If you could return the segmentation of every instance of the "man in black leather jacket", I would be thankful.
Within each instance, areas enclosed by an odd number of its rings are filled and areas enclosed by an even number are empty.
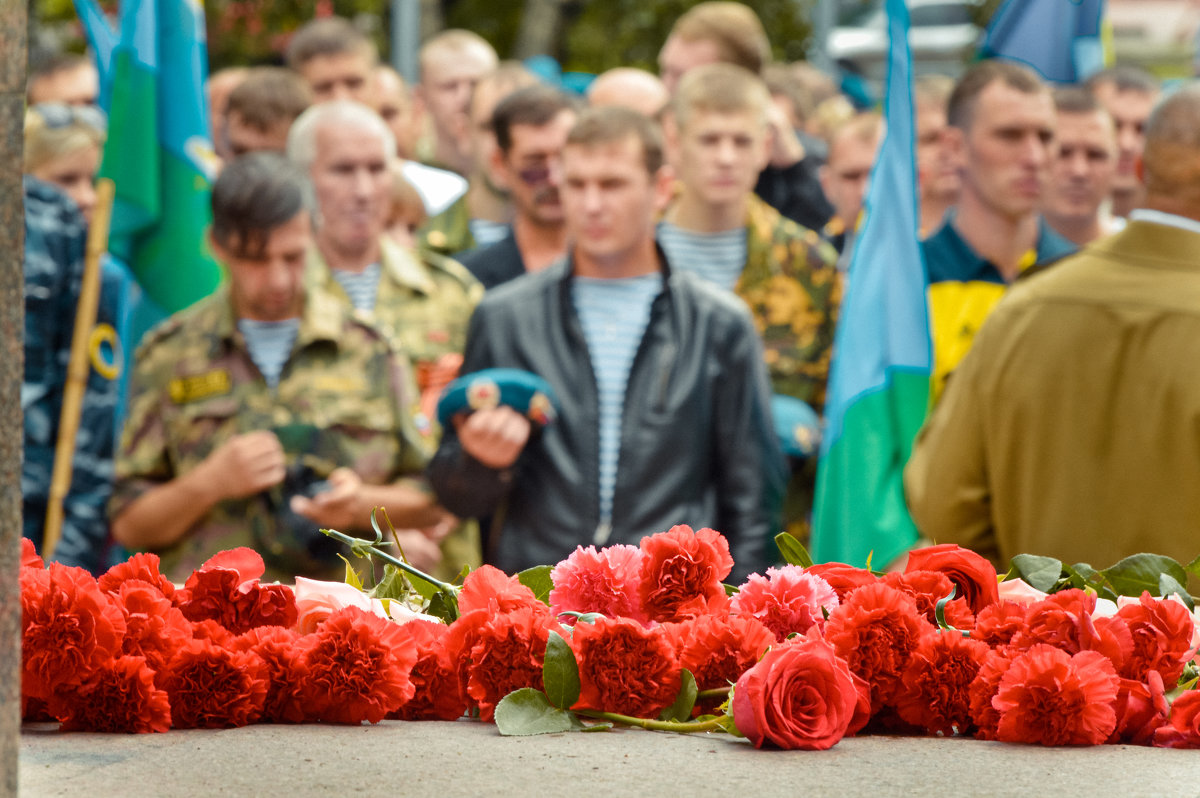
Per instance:
[[[563,559],[578,545],[638,544],[640,538],[680,524],[717,529],[728,538],[735,565],[731,580],[765,568],[771,561],[786,468],[770,425],[769,390],[759,341],[744,305],[734,296],[686,274],[672,272],[654,241],[655,215],[670,200],[670,177],[662,167],[661,141],[651,122],[622,108],[588,111],[572,131],[563,155],[561,193],[573,248],[569,261],[503,285],[487,295],[471,320],[462,374],[498,366],[532,371],[550,382],[562,405],[557,421],[535,433],[526,417],[503,405],[456,418],[430,466],[430,478],[444,507],[461,516],[492,516],[484,560],[510,572]],[[617,290],[618,304],[603,304]]]

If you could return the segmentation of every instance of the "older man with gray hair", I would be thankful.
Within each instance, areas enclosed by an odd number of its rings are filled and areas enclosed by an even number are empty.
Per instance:
[[[466,336],[467,324],[483,289],[463,266],[445,257],[400,248],[385,235],[392,179],[387,164],[397,156],[391,128],[371,109],[352,101],[335,101],[311,107],[295,121],[288,138],[288,156],[307,171],[313,183],[317,207],[314,246],[310,249],[306,279],[354,309],[358,316],[374,324],[415,365],[418,387],[425,396],[435,395],[457,372]],[[427,414],[419,414],[418,422],[428,430]],[[472,561],[468,553],[457,565]]]
[[[1200,384],[1195,375],[1200,356],[1200,96],[1200,87],[1189,87],[1164,100],[1147,121],[1145,150],[1139,173],[1147,194],[1122,232],[1097,241],[1043,273],[1017,283],[986,322],[917,443],[904,477],[914,521],[927,538],[971,547],[1002,564],[1022,552],[1103,567],[1141,551],[1157,552],[1188,563],[1200,552],[1195,523],[1200,516],[1200,437]]]

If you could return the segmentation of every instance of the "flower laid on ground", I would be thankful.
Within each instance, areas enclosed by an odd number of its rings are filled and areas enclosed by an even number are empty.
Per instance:
[[[1183,566],[1155,555],[1138,555],[1104,570],[1021,555],[1003,579],[978,555],[947,545],[913,553],[904,572],[881,575],[839,563],[811,564],[795,540],[780,541],[792,561],[731,587],[721,584],[733,567],[726,540],[714,530],[677,526],[632,545],[580,548],[563,561],[511,576],[487,565],[468,574],[460,586],[441,582],[386,554],[380,543],[345,537],[354,552],[386,561],[382,579],[369,586],[298,579],[295,586],[262,584],[263,560],[248,548],[223,552],[198,569],[180,589],[163,579],[154,554],[138,554],[96,579],[80,569],[45,563],[23,542],[20,578],[22,609],[22,713],[27,720],[56,719],[64,731],[161,732],[171,728],[223,728],[255,723],[348,723],[476,717],[507,735],[573,731],[616,724],[681,732],[725,731],[746,737],[757,747],[826,749],[848,735],[894,730],[1046,745],[1132,744],[1200,748],[1200,636]]]

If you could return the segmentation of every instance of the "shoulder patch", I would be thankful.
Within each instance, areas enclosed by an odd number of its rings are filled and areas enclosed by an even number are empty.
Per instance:
[[[174,378],[168,384],[168,393],[172,401],[178,404],[184,404],[214,396],[228,394],[232,389],[232,381],[230,373],[226,370],[221,369],[190,376]]]

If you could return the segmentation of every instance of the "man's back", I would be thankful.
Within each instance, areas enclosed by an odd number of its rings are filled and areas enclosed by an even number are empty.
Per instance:
[[[1003,562],[1023,551],[1104,567],[1129,554],[1150,550],[1188,562],[1200,552],[1200,494],[1193,489],[1200,479],[1200,384],[1195,367],[1200,353],[1200,235],[1164,225],[1133,221],[1125,232],[1098,243],[1012,290],[982,329],[971,352],[952,377],[941,405],[924,431],[906,473],[906,487],[912,513],[923,533],[939,542],[959,542]]]

